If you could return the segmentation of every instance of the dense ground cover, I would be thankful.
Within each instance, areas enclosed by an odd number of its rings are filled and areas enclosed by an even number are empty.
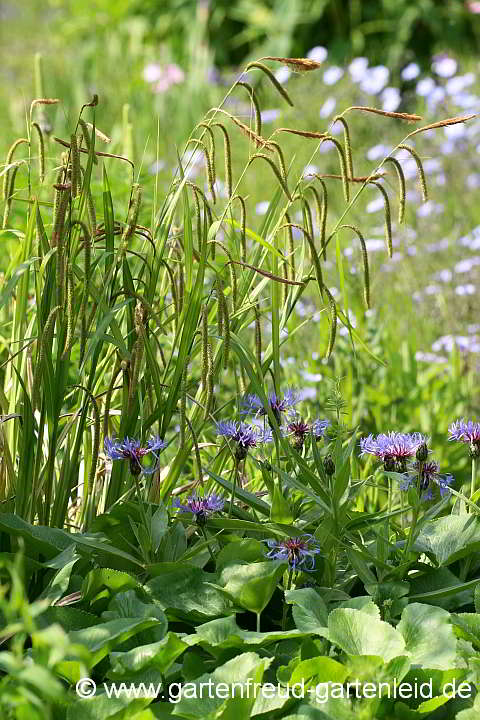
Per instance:
[[[357,59],[344,69],[330,64],[322,48],[315,48],[299,80],[296,63],[266,59],[249,68],[232,90],[221,82],[196,87],[196,106],[179,69],[139,59],[135,85],[84,105],[77,122],[74,98],[83,83],[63,86],[36,61],[37,102],[27,104],[27,124],[20,143],[5,145],[2,314],[0,517],[2,642],[0,704],[5,717],[48,718],[258,717],[263,718],[474,718],[480,645],[478,577],[479,529],[476,474],[480,427],[454,420],[476,417],[478,330],[474,299],[477,285],[478,211],[472,199],[478,182],[475,67],[459,67],[452,57],[434,61],[431,76],[407,65],[402,93],[389,83],[388,70]],[[198,697],[201,683],[258,682],[274,690],[242,697]],[[423,693],[376,697],[356,683],[425,685]],[[112,682],[152,684],[159,697],[107,696]],[[152,102],[160,115],[157,129],[151,119]],[[13,107],[10,126],[22,127]],[[218,110],[201,115],[206,101]],[[381,112],[349,109],[353,106],[374,107]],[[130,91],[131,108],[120,107]]]

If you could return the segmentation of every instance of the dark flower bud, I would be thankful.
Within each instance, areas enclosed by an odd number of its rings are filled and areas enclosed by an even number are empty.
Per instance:
[[[416,454],[416,460],[420,462],[424,462],[427,460],[428,456],[428,448],[426,443],[424,441],[418,448]]]
[[[329,476],[332,476],[335,472],[335,464],[331,456],[332,455],[327,455],[323,461],[325,473]]]
[[[471,458],[479,458],[480,456],[480,442],[478,441],[472,441],[470,444],[470,454]]]
[[[390,456],[386,456],[384,459],[384,467],[385,471],[390,472],[392,472],[396,470],[396,465],[395,460],[394,458]]]
[[[236,449],[235,450],[235,459],[239,462],[243,460],[247,457],[248,452],[248,448],[241,446],[243,445],[237,445]]]
[[[196,513],[195,518],[196,524],[200,526],[201,527],[205,526],[207,518],[206,513],[201,511]]]
[[[138,461],[139,460],[135,458],[131,458],[130,461],[130,471],[133,476],[138,476],[142,472],[142,468]]]

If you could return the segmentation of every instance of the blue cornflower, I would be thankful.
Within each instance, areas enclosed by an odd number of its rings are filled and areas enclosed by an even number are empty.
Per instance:
[[[322,420],[318,419],[312,423],[312,429],[315,439],[318,440],[324,437],[327,430],[331,423],[327,418]]]
[[[319,440],[324,436],[328,426],[330,425],[330,421],[326,420],[318,420],[318,419],[311,424],[306,423],[302,418],[291,420],[282,430],[284,434],[292,436],[292,442],[293,446],[296,450],[301,451],[303,447],[306,438],[312,429],[315,440]]]
[[[405,473],[404,478],[399,483],[400,490],[405,491],[417,484],[418,473],[421,466],[420,486],[420,490],[423,491],[422,499],[427,500],[433,499],[433,491],[435,484],[439,487],[441,498],[449,493],[449,486],[453,483],[454,479],[452,475],[439,473],[440,466],[435,460],[420,463],[416,460],[411,467],[411,472]]]
[[[270,408],[276,419],[280,425],[282,413],[294,413],[293,407],[298,403],[301,398],[300,392],[291,389],[287,389],[282,398],[274,392],[269,393],[268,398],[268,403]],[[255,414],[263,416],[267,415],[267,411],[261,399],[256,394],[248,394],[244,400],[242,414]]]
[[[201,525],[204,524],[208,516],[214,513],[223,510],[224,504],[224,500],[219,496],[213,493],[203,497],[194,494],[188,497],[185,503],[182,503],[178,498],[174,499],[172,505],[180,510],[179,512],[184,513],[189,512],[193,514],[197,523]]]
[[[228,438],[236,443],[235,456],[238,460],[242,460],[247,456],[249,448],[253,448],[260,444],[271,442],[273,438],[270,430],[263,430],[257,426],[248,424],[244,422],[237,423],[231,420],[216,422],[217,434],[219,436]]]
[[[392,431],[391,432],[379,434],[375,438],[371,433],[368,437],[360,439],[361,455],[368,454],[372,454],[384,461],[385,469],[391,471],[395,470],[401,472],[406,470],[406,461],[414,456],[420,447],[427,444],[428,438],[420,433],[416,432],[411,434]]]
[[[315,570],[315,555],[321,552],[318,542],[311,534],[306,534],[301,536],[289,538],[280,542],[272,539],[264,541],[270,549],[265,555],[271,559],[276,559],[288,562],[292,570],[302,567],[303,570],[310,571]]]
[[[480,423],[471,420],[467,421],[462,419],[454,422],[449,426],[449,441],[456,441],[470,444],[470,450],[472,457],[480,457]]]
[[[157,469],[159,462],[158,452],[164,449],[168,444],[158,436],[153,436],[147,443],[145,447],[141,447],[140,441],[126,436],[122,442],[113,438],[105,437],[104,442],[104,452],[113,460],[119,460],[128,459],[130,462],[130,472],[137,477],[140,473],[151,474]],[[144,466],[141,461],[141,458],[150,453],[155,457],[156,462],[148,466]]]

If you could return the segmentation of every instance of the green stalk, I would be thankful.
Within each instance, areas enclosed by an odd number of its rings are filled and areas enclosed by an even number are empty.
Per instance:
[[[238,479],[239,460],[236,457],[235,460],[234,475],[232,493],[230,502],[229,511],[229,518],[233,517],[232,516],[233,506],[235,498]]]
[[[293,572],[293,567],[290,567],[289,572],[287,583],[284,593],[284,598],[282,618],[282,631],[286,631],[286,625],[288,610],[288,606],[285,599],[285,593],[290,590],[292,582]]]
[[[424,463],[425,462],[419,461],[417,466],[419,466],[417,480],[417,490],[418,500],[413,510],[412,523],[410,529],[407,543],[405,549],[404,557],[407,557],[414,540],[416,527],[418,520],[419,513],[420,507],[421,480]]]
[[[212,550],[209,539],[204,526],[202,525],[201,524],[200,528],[203,535],[207,544],[208,549],[212,560],[215,567],[215,557]]]
[[[476,486],[476,476],[477,462],[477,458],[473,455],[472,454],[471,463],[471,482],[470,499],[472,499],[475,492]]]

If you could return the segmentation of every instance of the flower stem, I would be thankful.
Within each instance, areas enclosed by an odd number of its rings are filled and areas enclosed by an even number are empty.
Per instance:
[[[215,566],[215,557],[212,550],[210,543],[205,527],[201,526],[201,531],[204,537],[212,560]]]
[[[407,558],[408,554],[409,553],[415,537],[416,526],[418,521],[419,512],[420,508],[421,496],[422,474],[424,465],[424,461],[419,461],[418,464],[417,489],[417,498],[415,507],[413,508],[413,512],[412,521],[410,529],[407,543],[405,549],[404,557]]]
[[[472,456],[471,461],[471,482],[470,499],[473,499],[473,496],[475,492],[476,486],[476,476],[477,462],[477,458]]]
[[[261,613],[257,613],[256,616],[256,629],[257,633],[259,633],[261,632],[260,627]]]
[[[282,631],[285,631],[286,627],[286,623],[288,610],[288,606],[286,602],[285,595],[284,593],[284,601],[282,619]],[[292,581],[293,573],[293,569],[294,568],[290,567],[288,576],[287,585],[284,592],[285,593],[290,590]]]
[[[234,477],[233,482],[233,486],[230,504],[229,509],[229,518],[232,518],[233,505],[235,498],[238,479],[239,467],[239,462],[237,458],[235,458]]]

